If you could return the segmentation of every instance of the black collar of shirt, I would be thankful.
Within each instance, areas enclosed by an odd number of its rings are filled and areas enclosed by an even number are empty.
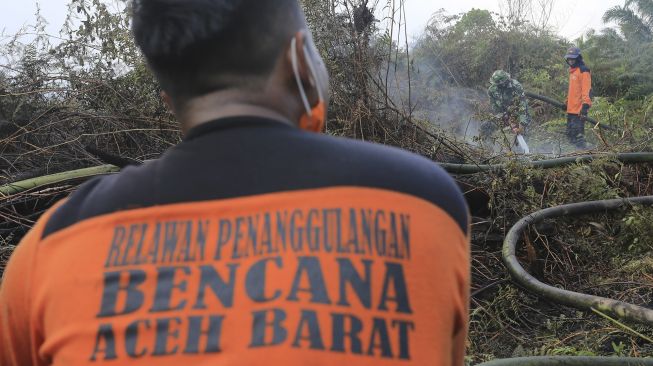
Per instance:
[[[239,116],[237,117],[231,117],[223,118],[203,123],[191,129],[183,138],[184,141],[189,141],[205,135],[221,131],[228,129],[241,128],[270,127],[284,127],[291,128],[293,127],[282,121],[268,118],[248,116]]]

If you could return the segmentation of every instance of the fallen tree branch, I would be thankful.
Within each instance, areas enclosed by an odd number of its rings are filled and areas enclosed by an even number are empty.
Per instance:
[[[103,165],[95,167],[81,169],[44,176],[8,184],[0,186],[0,196],[9,196],[23,192],[32,189],[44,186],[63,182],[76,179],[87,178],[95,176],[118,172],[120,169],[113,165]]]

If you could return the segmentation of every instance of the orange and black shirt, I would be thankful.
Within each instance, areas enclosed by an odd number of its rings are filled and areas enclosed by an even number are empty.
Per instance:
[[[583,104],[592,105],[592,81],[590,69],[582,62],[579,66],[570,68],[569,86],[567,102],[567,113],[570,114],[579,115],[582,109]]]
[[[467,207],[459,190],[447,173],[428,160],[394,148],[304,132],[273,120],[241,117],[213,121],[196,128],[178,145],[160,159],[85,183],[76,193],[47,212],[17,247],[8,265],[0,292],[0,363],[4,365],[339,365],[462,365],[466,334],[470,274]]]

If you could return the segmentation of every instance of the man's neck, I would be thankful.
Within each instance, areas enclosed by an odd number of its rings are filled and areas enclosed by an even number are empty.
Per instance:
[[[193,99],[187,102],[184,107],[178,114],[178,118],[181,123],[183,133],[185,134],[193,128],[208,122],[223,118],[245,116],[258,117],[277,120],[292,126],[296,125],[289,118],[280,112],[255,101],[252,97],[242,98],[242,94],[238,92],[223,91],[217,92]]]

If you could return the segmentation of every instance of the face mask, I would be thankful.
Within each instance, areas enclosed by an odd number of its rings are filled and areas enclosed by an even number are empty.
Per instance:
[[[318,102],[316,106],[311,109],[306,92],[303,86],[299,72],[298,64],[297,41],[294,37],[291,43],[292,52],[291,57],[293,70],[300,94],[303,103],[306,111],[301,117],[299,127],[304,130],[320,133],[324,130],[326,122],[326,104],[322,94],[322,90],[318,84],[317,74],[312,61],[308,55],[308,47],[304,44],[304,52],[307,56],[306,59],[307,65],[311,74],[312,80],[316,87],[318,92]]]

